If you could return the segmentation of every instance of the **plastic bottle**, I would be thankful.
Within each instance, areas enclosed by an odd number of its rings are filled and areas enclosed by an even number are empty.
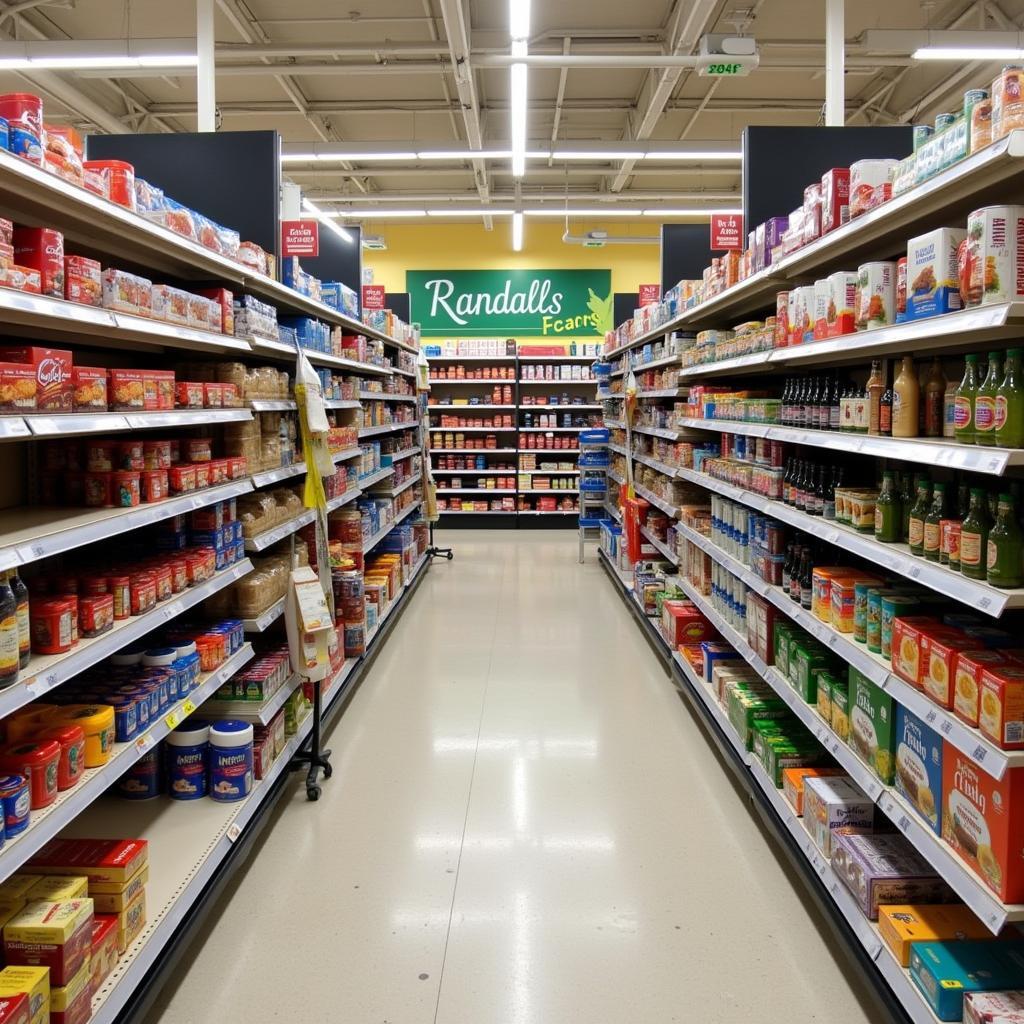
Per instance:
[[[978,355],[969,353],[965,358],[965,373],[956,394],[955,405],[955,438],[959,443],[974,444],[976,436],[974,416],[975,399],[978,387]]]
[[[961,525],[960,554],[961,571],[963,575],[973,579],[984,580],[987,574],[986,557],[989,522],[985,490],[978,488],[971,488],[969,510]]]
[[[919,401],[920,397],[919,381],[911,357],[905,356],[894,382],[893,393],[892,434],[893,438],[909,438],[918,436]]]
[[[975,444],[991,445],[995,439],[997,393],[1002,382],[1000,352],[990,352],[988,363],[988,372],[976,392],[974,417],[975,423]]]
[[[1005,448],[1024,448],[1024,389],[1021,378],[1021,350],[1015,348],[1007,351],[1004,377],[996,394],[995,417],[995,445]]]
[[[1000,493],[998,499],[997,518],[988,536],[986,562],[986,580],[990,585],[1001,588],[1013,588],[1022,586],[1022,558],[1024,554],[1024,538],[1016,518],[1013,497],[1007,493]]]
[[[19,633],[19,660],[20,668],[25,669],[31,659],[31,635],[30,631],[29,592],[27,587],[18,574],[16,568],[9,571],[9,580],[16,602]]]

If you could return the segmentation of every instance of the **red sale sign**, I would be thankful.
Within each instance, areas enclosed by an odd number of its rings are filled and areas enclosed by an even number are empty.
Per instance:
[[[282,238],[281,252],[283,256],[300,256],[314,257],[318,256],[319,246],[319,224],[317,220],[309,219],[287,220],[281,222]]]
[[[659,302],[661,298],[661,288],[659,284],[639,284],[638,304],[641,308],[646,306],[655,304]]]
[[[743,250],[743,219],[741,215],[733,214],[712,214],[710,224],[710,250]]]
[[[381,310],[386,308],[386,291],[384,285],[363,285],[361,290],[362,306],[362,310]]]

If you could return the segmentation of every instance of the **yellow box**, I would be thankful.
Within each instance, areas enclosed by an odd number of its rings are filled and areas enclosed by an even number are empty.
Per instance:
[[[145,865],[122,886],[112,883],[91,883],[89,887],[89,895],[93,899],[95,912],[106,914],[119,914],[135,899],[143,889],[148,880],[148,865]]]
[[[51,1015],[65,1012],[76,1000],[87,986],[91,987],[91,962],[88,960],[66,986],[52,988],[50,992],[50,1009]]]
[[[91,899],[62,901],[55,907],[56,901],[36,901],[26,907],[4,926],[3,932],[5,941],[52,944],[64,944],[83,924],[85,918],[92,916],[93,908]]]
[[[50,994],[49,968],[45,967],[25,966],[9,966],[0,971],[0,996],[8,996],[24,992],[28,997],[30,1010],[33,1020],[43,1012],[49,1014]]]
[[[970,909],[960,904],[930,905],[883,905],[879,907],[878,927],[883,940],[903,967],[909,967],[911,945],[916,942],[993,939],[992,934]]]
[[[40,879],[28,892],[27,897],[28,901],[35,900],[62,901],[83,898],[88,896],[88,879],[84,876],[51,876]]]
[[[7,901],[18,899],[26,902],[26,893],[44,876],[36,874],[15,874],[0,883],[0,900]]]
[[[119,954],[123,954],[128,946],[142,931],[146,922],[146,909],[145,890],[143,889],[135,900],[124,909],[118,916],[118,948]]]

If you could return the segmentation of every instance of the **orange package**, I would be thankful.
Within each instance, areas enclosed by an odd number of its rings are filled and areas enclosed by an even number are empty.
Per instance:
[[[1012,665],[986,667],[981,676],[978,726],[981,732],[1003,749],[1024,749],[1024,666]]]
[[[955,687],[953,709],[955,714],[970,725],[978,727],[981,676],[986,667],[1006,664],[1006,659],[1001,652],[989,650],[959,651],[956,661],[955,670]]]

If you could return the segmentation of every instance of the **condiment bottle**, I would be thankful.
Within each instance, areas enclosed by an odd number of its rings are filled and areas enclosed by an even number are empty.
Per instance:
[[[1024,536],[1016,519],[1013,497],[1007,493],[999,493],[996,521],[988,535],[986,563],[986,580],[990,585],[1001,588],[1013,588],[1022,586],[1022,558],[1024,554]]]
[[[880,413],[881,399],[886,387],[885,380],[882,374],[880,360],[872,360],[871,371],[867,383],[869,420],[868,433],[873,436],[881,434],[880,425]]]
[[[961,573],[972,579],[984,580],[986,576],[986,556],[989,522],[985,491],[980,488],[971,488],[969,510],[961,525],[960,552]]]
[[[924,527],[923,557],[927,560],[935,562],[941,562],[941,522],[945,517],[945,484],[937,481],[933,486],[933,493],[932,502],[926,517]]]
[[[908,438],[918,436],[919,398],[920,394],[918,377],[915,372],[912,357],[904,356],[898,375],[895,378],[893,391],[892,436]]]
[[[908,527],[908,542],[911,553],[920,557],[924,555],[924,539],[925,519],[928,515],[931,493],[930,483],[919,476],[917,483],[916,501],[910,511]]]
[[[938,357],[934,357],[926,379],[924,394],[924,436],[934,438],[941,437],[943,433],[944,415],[944,399],[947,382],[941,367],[941,363]]]
[[[16,569],[12,569],[7,576],[16,601],[19,636],[19,664],[22,669],[26,668],[31,658],[31,639],[29,605],[29,592],[27,586],[20,578]]]
[[[901,510],[899,497],[896,490],[895,477],[893,471],[887,470],[883,474],[883,481],[882,488],[876,501],[875,514],[875,527],[874,534],[876,540],[888,543],[899,543],[901,531]]]
[[[955,438],[959,443],[975,444],[975,432],[974,413],[975,399],[978,387],[978,355],[969,353],[965,358],[965,373],[957,392],[955,402]]]
[[[1000,447],[1009,448],[1024,448],[1024,388],[1021,381],[1021,349],[1014,348],[1007,351],[1004,377],[996,395],[995,418],[995,444]]]
[[[0,687],[8,687],[17,681],[19,670],[19,631],[17,613],[17,602],[9,582],[7,572],[0,575]]]
[[[955,414],[958,385],[955,381],[949,381],[946,386],[943,403],[943,418],[942,437],[949,439],[955,439]]]
[[[975,424],[975,444],[992,444],[995,438],[996,414],[996,398],[1002,379],[999,352],[989,352],[988,371],[985,378],[976,391],[974,416]]]

